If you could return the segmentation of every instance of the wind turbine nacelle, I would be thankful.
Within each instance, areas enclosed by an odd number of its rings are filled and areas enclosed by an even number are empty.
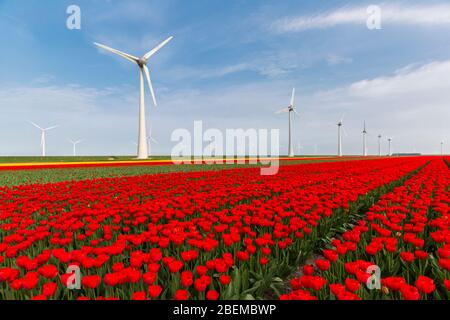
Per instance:
[[[137,61],[138,65],[141,67],[145,66],[147,63],[143,58],[139,58]]]

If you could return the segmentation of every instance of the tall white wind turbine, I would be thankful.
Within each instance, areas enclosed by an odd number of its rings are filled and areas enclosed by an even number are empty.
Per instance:
[[[388,156],[392,156],[392,142],[393,138],[391,137],[389,138],[388,139]]]
[[[43,128],[31,121],[27,121],[31,124],[40,130],[41,130],[41,138],[40,142],[42,150],[42,156],[45,157],[46,155],[46,131],[59,127],[59,125],[52,126],[47,128]]]
[[[367,156],[368,151],[367,153],[366,137],[368,133],[366,129],[366,123],[364,120],[363,132],[362,130],[363,140],[363,156]]]
[[[155,95],[152,84],[149,70],[147,66],[148,60],[158,51],[170,41],[174,38],[171,36],[140,58],[134,56],[98,43],[93,43],[97,46],[120,56],[136,64],[139,68],[140,89],[139,108],[139,127],[138,142],[137,159],[147,159],[149,155],[148,150],[145,115],[145,102],[144,95],[145,91],[144,86],[144,77],[146,78],[151,95],[155,106],[157,105]]]
[[[295,107],[295,88],[293,88],[292,93],[290,104],[287,108],[284,108],[276,112],[277,114],[282,113],[288,113],[289,119],[289,137],[288,156],[290,157],[294,157],[294,151],[292,135],[292,118],[291,114],[292,112],[296,114],[297,115],[299,115]]]
[[[347,135],[344,127],[343,122],[345,115],[344,113],[341,118],[337,124],[338,128],[338,155],[340,158],[343,154],[342,149],[342,132],[346,135]]]
[[[441,156],[445,155],[444,154],[444,141],[441,141],[440,145],[441,149]]]
[[[381,156],[381,140],[382,136],[380,133],[378,136],[378,156]]]
[[[76,145],[82,142],[84,140],[77,140],[75,141],[70,139],[68,140],[73,146],[73,156],[76,156]]]

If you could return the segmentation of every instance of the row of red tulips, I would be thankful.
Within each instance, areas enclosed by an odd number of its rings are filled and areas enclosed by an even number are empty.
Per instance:
[[[259,176],[259,169],[240,169],[212,172],[178,173],[24,186],[0,189],[0,296],[4,299],[86,299],[91,298],[150,299],[218,299],[262,297],[269,286],[277,290],[278,276],[286,272],[320,244],[322,236],[346,222],[377,196],[385,192],[386,187],[422,166],[430,159],[423,158],[404,158],[283,166],[277,176]],[[65,272],[69,266],[80,271],[80,289],[67,289],[77,283],[75,274]]]
[[[358,221],[352,229],[333,239],[329,247],[322,252],[323,257],[316,260],[314,265],[303,266],[303,276],[291,280],[292,291],[279,297],[283,299],[404,299],[408,300],[427,299],[450,299],[450,170],[442,159],[436,159],[407,181],[404,185],[381,197],[379,201],[370,208],[365,217]]]

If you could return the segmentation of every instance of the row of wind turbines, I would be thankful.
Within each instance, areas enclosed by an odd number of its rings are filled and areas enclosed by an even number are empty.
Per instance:
[[[275,112],[277,114],[288,113],[288,156],[293,157],[295,156],[294,152],[292,132],[293,132],[292,120],[293,114],[300,116],[296,109],[295,102],[295,88],[293,88],[290,102],[289,106],[281,109]],[[337,133],[338,142],[337,149],[337,154],[340,158],[343,156],[342,141],[342,134],[347,135],[344,125],[344,121],[345,115],[344,113],[337,123],[338,130]],[[366,128],[366,121],[363,122],[362,141],[362,156],[368,156],[367,139],[368,132]],[[388,143],[388,156],[392,156],[392,145],[394,137],[388,137],[387,141]],[[381,147],[382,143],[382,135],[380,134],[377,136],[378,140],[378,156],[382,155]],[[441,155],[443,155],[444,142],[442,140],[440,144],[441,150]],[[299,145],[299,150],[301,149],[301,145]]]
[[[60,125],[55,125],[50,127],[44,128],[35,123],[31,121],[28,121],[29,123],[41,131],[41,140],[40,138],[41,153],[42,157],[46,157],[46,132],[53,129],[60,127]],[[77,156],[77,151],[76,146],[85,140],[81,139],[77,140],[70,139],[66,140],[71,144],[72,144],[72,154],[73,156]],[[158,144],[158,141],[153,137],[151,131],[151,127],[150,130],[147,136],[147,147],[149,151],[150,149],[150,143],[154,143]],[[133,141],[132,143],[137,146],[138,145],[137,143]]]
[[[174,36],[170,36],[151,50],[141,57],[137,57],[99,43],[93,43],[98,47],[121,57],[136,65],[139,69],[139,112],[138,135],[138,142],[133,142],[137,147],[137,159],[147,159],[150,154],[150,142],[158,143],[151,135],[147,133],[146,126],[145,93],[145,82],[147,82],[154,106],[157,106],[156,98],[151,79],[150,72],[148,66],[149,59],[172,40]],[[295,157],[294,153],[292,131],[292,113],[298,116],[300,116],[296,109],[295,102],[295,87],[292,91],[291,99],[289,106],[278,111],[275,113],[288,113],[288,124],[289,136],[288,157]],[[337,152],[338,156],[343,156],[342,145],[342,133],[347,134],[343,123],[345,114],[343,115],[337,124],[338,130],[338,145]],[[29,122],[41,131],[41,140],[42,156],[46,156],[46,145],[45,140],[46,132],[59,126],[43,128],[36,124],[37,123]],[[363,155],[368,156],[366,140],[367,133],[365,120],[362,133],[363,137]],[[76,146],[83,140],[68,140],[73,146],[73,155],[76,156]],[[392,143],[393,137],[388,137],[388,146],[389,150],[388,155],[392,155]],[[382,136],[378,134],[378,155],[381,156],[381,140]],[[443,151],[443,142],[441,142],[441,155]]]

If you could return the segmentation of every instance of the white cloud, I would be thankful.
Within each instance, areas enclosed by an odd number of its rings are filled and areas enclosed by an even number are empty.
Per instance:
[[[367,11],[368,6],[356,6],[352,7],[348,6],[336,10],[318,14],[279,19],[272,24],[272,29],[278,32],[288,32],[303,31],[311,29],[323,29],[343,25],[360,25],[364,28],[370,15]],[[378,5],[381,9],[381,19],[382,27],[393,25],[441,26],[450,27],[450,4],[424,5],[392,4],[385,3]]]

